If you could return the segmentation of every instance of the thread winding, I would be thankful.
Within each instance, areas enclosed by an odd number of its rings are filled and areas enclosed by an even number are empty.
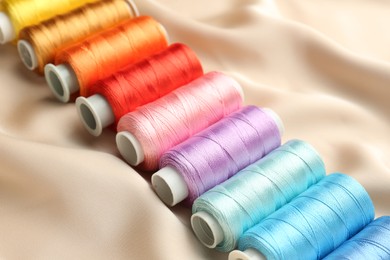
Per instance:
[[[53,63],[55,55],[62,48],[66,48],[66,46],[81,40],[92,34],[100,31],[104,29],[115,25],[120,22],[133,17],[137,14],[126,0],[108,0],[88,4],[68,13],[54,17],[39,24],[24,28],[20,33],[19,39],[27,41],[34,49],[37,62],[36,72],[42,74],[44,71],[44,66],[49,63]],[[29,57],[29,54],[25,55],[21,50],[22,57]],[[29,68],[34,69],[30,64],[26,64]]]
[[[117,128],[118,132],[128,132],[132,134],[137,138],[143,149],[144,157],[144,161],[138,167],[148,171],[157,170],[159,159],[164,152],[214,123],[238,109],[242,106],[243,99],[240,93],[241,88],[236,81],[220,72],[210,72],[199,78],[155,101],[137,108],[136,110],[123,116],[120,120]],[[123,156],[128,151],[121,151]]]
[[[73,70],[77,78],[79,84],[81,96],[89,96],[89,87],[98,81],[107,77],[127,66],[140,61],[149,56],[157,53],[165,49],[168,45],[164,28],[156,21],[152,18],[147,16],[143,16],[127,20],[105,30],[90,36],[61,50],[56,54],[55,61],[56,65],[61,64],[68,64]]]
[[[346,260],[366,260],[368,259],[373,260],[390,259],[390,216],[384,216],[377,219],[372,222],[361,231],[353,237],[345,242],[339,247],[334,251],[324,258],[324,260],[337,260],[341,259]]]
[[[187,205],[192,205],[193,201],[208,190],[225,181],[241,170],[245,167],[255,162],[273,150],[280,146],[281,140],[281,136],[277,125],[273,118],[262,109],[255,106],[247,106],[220,120],[220,121],[168,151],[161,157],[160,164],[160,168],[170,167],[176,170],[184,179],[188,188],[189,194],[185,201]]]
[[[203,75],[203,70],[201,64],[196,55],[190,48],[183,44],[176,43],[171,45],[165,50],[138,63],[128,67],[93,85],[90,90],[90,95],[98,94],[106,98],[111,107],[115,117],[115,126],[118,123],[120,118],[140,106],[156,100],[199,77]]]
[[[343,174],[331,174],[301,194],[288,204],[269,216],[260,223],[247,231],[239,240],[239,249],[244,250],[252,248],[257,250],[267,257],[268,260],[280,259],[321,259],[340,245],[346,240],[358,232],[374,219],[374,208],[371,200],[368,194],[360,184],[352,178]]]
[[[309,187],[317,182],[325,176],[325,167],[323,161],[311,145],[302,141],[296,140],[291,140],[273,151],[263,158],[251,165],[250,165],[228,180],[203,194],[194,203],[192,209],[193,213],[205,212],[212,216],[218,222],[223,233],[223,240],[215,246],[219,250],[226,252],[233,250],[236,246],[238,240],[243,233],[251,227],[257,224],[263,219],[290,201]],[[202,240],[202,234],[195,229],[194,214],[191,223],[198,238]]]
[[[98,0],[51,0],[50,3],[45,0],[7,0],[2,2],[3,9],[9,16],[12,22],[15,32],[17,36],[22,28],[32,25],[37,24],[54,16],[59,14],[63,14],[82,6],[88,3],[96,2]]]

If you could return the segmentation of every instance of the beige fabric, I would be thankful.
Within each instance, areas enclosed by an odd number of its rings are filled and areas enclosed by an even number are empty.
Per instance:
[[[171,42],[179,41],[187,44],[199,54],[206,71],[219,70],[235,77],[244,87],[246,103],[273,108],[281,117],[286,127],[284,142],[294,137],[308,141],[321,153],[329,172],[341,171],[357,178],[369,192],[375,204],[377,216],[390,215],[390,101],[390,36],[388,32],[390,3],[386,1],[358,0],[351,1],[305,0],[274,1],[270,0],[181,0],[137,0],[141,13],[152,15],[167,27]],[[115,132],[108,130],[99,139],[90,136],[79,121],[74,104],[63,105],[55,101],[43,79],[25,69],[18,58],[15,46],[7,45],[0,48],[0,257],[6,259],[226,259],[227,255],[203,247],[195,238],[189,225],[190,209],[180,206],[170,209],[162,204],[150,187],[150,174],[138,174],[121,159],[114,143]]]

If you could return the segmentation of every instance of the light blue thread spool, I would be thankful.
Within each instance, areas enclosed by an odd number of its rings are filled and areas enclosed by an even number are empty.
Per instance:
[[[292,140],[273,151],[262,159],[244,169],[230,179],[205,193],[196,200],[193,205],[193,214],[191,221],[194,232],[201,242],[208,247],[227,252],[232,250],[236,247],[238,239],[246,230],[255,225],[270,214],[287,203],[302,192],[325,176],[325,169],[323,161],[311,145],[300,140]]]
[[[361,231],[352,238],[343,243],[343,244],[334,251],[324,258],[324,260],[337,260],[341,259],[346,260],[377,260],[390,259],[390,216],[384,216],[377,219],[372,222]]]
[[[374,219],[374,207],[368,194],[358,182],[351,177],[341,174],[333,174],[326,177],[318,183],[314,185],[279,210],[269,216],[260,223],[247,231],[239,240],[239,249],[244,252],[249,249],[258,251],[269,260],[297,259],[304,260],[321,259],[331,252],[349,238],[354,235]],[[234,250],[229,256],[229,260],[248,260],[253,258],[237,257]]]

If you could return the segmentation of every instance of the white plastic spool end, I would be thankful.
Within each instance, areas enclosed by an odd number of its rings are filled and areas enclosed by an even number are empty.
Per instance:
[[[129,164],[133,166],[137,166],[138,165],[144,161],[144,151],[142,146],[136,137],[131,133],[127,131],[123,131],[116,134],[116,141],[117,147],[119,151],[122,156]]]
[[[159,26],[161,30],[165,36],[166,41],[169,43],[170,39],[169,41],[169,36],[167,30],[166,29],[162,24],[158,23]]]
[[[285,128],[283,122],[277,113],[275,112],[271,109],[267,108],[263,108],[263,111],[269,116],[273,119],[277,126],[281,137],[283,136],[285,132]]]
[[[77,92],[80,89],[77,77],[73,70],[69,65],[65,64],[55,65],[51,64],[47,64],[44,69],[45,77],[48,84],[53,93],[57,99],[64,103],[69,102],[72,94]]]
[[[159,170],[159,171],[152,175],[152,180],[151,178],[152,185],[157,194],[163,202],[169,206],[174,206],[188,197],[188,188],[186,183],[184,179],[179,172],[175,169],[171,167],[167,166]]]
[[[240,84],[236,83],[238,84],[233,84],[233,86],[239,93],[243,102],[245,99],[245,97],[243,89]]]
[[[134,16],[135,17],[137,17],[141,15],[137,7],[137,6],[133,0],[126,0],[129,6],[129,8],[131,12]],[[159,23],[160,28],[163,32],[167,41],[168,43],[169,41],[169,37],[168,33],[166,29],[163,25]]]
[[[251,248],[249,248],[244,251],[235,250],[230,253],[229,256],[228,260],[266,260],[266,257],[261,253],[255,249]]]
[[[16,33],[11,20],[9,16],[5,13],[4,12],[0,12],[0,44],[5,44],[14,40],[15,38],[16,40]]]
[[[80,118],[83,124],[90,134],[97,136],[101,135],[104,128],[114,123],[115,121],[115,116],[110,105],[104,97],[96,94],[91,96],[87,98],[83,97],[78,97],[76,100],[76,107]]]
[[[17,44],[19,55],[23,63],[28,69],[32,71],[38,67],[38,60],[35,51],[33,47],[28,41],[24,40],[19,40]]]
[[[191,220],[191,225],[196,236],[206,247],[210,248],[214,248],[224,240],[224,235],[221,227],[217,220],[212,216],[206,212],[201,212],[201,211],[192,215]]]
[[[135,17],[141,16],[140,15],[140,13],[137,7],[137,6],[133,0],[126,0],[129,6],[130,10]]]

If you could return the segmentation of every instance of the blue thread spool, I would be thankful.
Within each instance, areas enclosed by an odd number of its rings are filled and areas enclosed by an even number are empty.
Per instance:
[[[366,259],[375,260],[390,259],[390,216],[385,216],[377,219],[372,222],[361,231],[353,237],[345,242],[339,247],[334,251],[324,258],[324,260],[336,260],[340,259],[347,260],[368,260]]]
[[[198,198],[193,205],[193,215],[190,222],[196,235],[205,246],[227,252],[232,250],[236,247],[238,239],[244,232],[281,207],[312,185],[316,183],[325,176],[325,169],[323,161],[311,145],[300,140],[292,140],[273,151],[262,159],[244,169],[230,179],[208,191]]]
[[[333,174],[326,177],[317,184],[311,187],[279,210],[269,216],[260,223],[247,231],[239,240],[239,251],[233,251],[229,256],[229,260],[245,260],[254,259],[246,254],[246,250],[251,249],[249,253],[259,252],[269,260],[278,259],[299,259],[304,260],[321,259],[340,245],[346,240],[354,235],[374,219],[374,207],[369,196],[362,186],[355,179],[343,174]]]

